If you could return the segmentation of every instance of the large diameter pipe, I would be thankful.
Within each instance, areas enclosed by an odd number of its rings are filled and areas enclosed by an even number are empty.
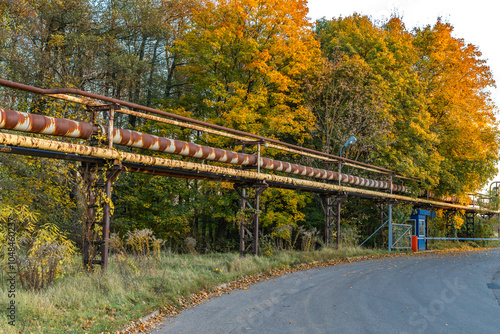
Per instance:
[[[128,115],[160,122],[187,128],[199,131],[234,139],[245,142],[251,141],[254,139],[217,130],[207,127],[200,126],[153,115],[121,108],[115,110],[116,112],[123,113]],[[268,147],[288,152],[326,161],[332,163],[337,163],[340,161],[334,160],[323,155],[314,154],[291,148],[266,142],[267,146]],[[46,94],[48,96],[89,106],[101,106],[95,100],[87,98],[80,98],[64,94]],[[381,174],[390,174],[400,179],[417,180],[417,178],[410,178],[397,174],[391,172],[383,171],[372,168],[366,166],[362,166],[346,162],[344,162],[343,165],[349,166],[374,172]]]
[[[143,118],[159,122],[178,126],[217,135],[245,142],[252,141],[254,139],[216,130],[209,128],[178,121],[144,113],[121,108],[114,111],[141,118]],[[332,163],[337,163],[340,161],[333,160],[330,158],[320,155],[301,151],[287,147],[270,143],[266,143],[267,147],[291,153],[326,161]],[[349,166],[381,174],[391,174],[391,173],[364,166],[361,166],[346,162],[344,162],[343,165]],[[394,176],[400,179],[407,179],[411,180],[412,178],[404,177],[398,174],[394,174]],[[76,98],[66,95],[70,101],[74,101]],[[65,99],[60,95],[50,95],[52,96]],[[79,103],[85,104],[83,98]]]
[[[232,164],[245,165],[257,165],[257,157],[254,155],[234,152],[229,150],[220,149],[178,140],[171,139],[143,133],[136,131],[124,129],[113,129],[113,135],[112,139],[114,144],[168,153],[189,157],[197,158]],[[107,127],[104,127],[104,131],[107,132]]]
[[[19,112],[6,109],[0,109],[0,128],[19,131],[52,135],[87,139],[91,137],[93,130],[92,124],[85,122],[81,122],[64,119],[45,116],[36,114]]]
[[[116,160],[150,166],[157,166],[188,170],[198,172],[211,173],[243,178],[251,180],[260,181],[320,189],[333,192],[339,192],[363,195],[374,197],[424,204],[441,208],[465,210],[473,210],[477,212],[494,213],[500,213],[499,211],[471,207],[412,197],[364,189],[341,186],[334,184],[261,173],[257,173],[248,171],[223,167],[169,159],[142,155],[138,154],[81,145],[4,133],[0,133],[0,145],[8,145],[29,148],[80,155],[84,157],[93,157],[110,160]]]
[[[156,136],[131,130],[113,128],[112,133],[112,142],[115,144],[197,158],[232,164],[245,165],[257,165],[261,168],[290,174],[332,181],[336,181],[340,178],[337,172],[290,163],[243,153],[239,153],[227,150]],[[10,110],[0,110],[0,128],[30,132],[73,137],[87,139],[91,136],[93,127],[90,123],[74,121],[34,114],[28,114]],[[341,182],[357,186],[392,190],[396,192],[407,192],[406,187],[382,181],[378,181],[345,174],[340,174]],[[107,135],[109,128],[103,125],[102,130]]]

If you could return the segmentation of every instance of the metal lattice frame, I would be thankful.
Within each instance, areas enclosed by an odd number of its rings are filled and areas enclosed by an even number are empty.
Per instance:
[[[445,232],[446,237],[456,237],[455,233],[456,231],[455,224],[455,211],[450,210],[446,210],[445,212],[444,210],[444,215],[446,227],[446,234]]]
[[[103,270],[107,269],[108,263],[109,247],[108,242],[109,238],[111,214],[111,192],[113,183],[123,169],[121,163],[117,160],[109,160],[102,163],[82,162],[80,172],[82,176],[86,199],[85,218],[83,236],[83,266],[88,271],[92,270],[95,264],[100,265]],[[88,107],[94,129],[96,126],[96,111],[108,111],[108,139],[107,143],[101,141],[95,138],[98,133],[93,131],[90,138],[90,145],[95,147],[99,145],[107,145],[108,149],[113,150],[113,143],[111,136],[114,126],[114,110],[120,107],[116,105],[105,105],[98,107]],[[102,214],[97,210],[102,207]]]
[[[331,228],[335,221],[334,216],[335,218],[335,213],[333,207],[333,200],[331,196],[326,195],[322,195],[321,198],[321,202],[323,207],[323,211],[325,216],[324,237],[324,242],[326,247],[328,247],[330,242],[331,237],[333,234]]]
[[[328,246],[331,239],[333,239],[333,231],[337,232],[335,237],[337,249],[341,248],[340,247],[341,215],[340,217],[341,207],[342,203],[347,199],[347,194],[338,194],[334,196],[330,196],[326,195],[322,196],[322,200],[323,208],[325,216],[325,246]]]
[[[260,195],[268,188],[268,184],[262,182],[251,184],[234,184],[234,188],[240,196],[241,206],[239,221],[240,247],[240,256],[250,253],[258,256],[259,230],[260,200]]]
[[[93,163],[83,162],[80,169],[83,181],[83,188],[86,198],[86,204],[83,231],[83,265],[86,270],[93,270],[94,265],[100,265],[103,270],[107,268],[108,262],[108,243],[110,226],[111,210],[111,192],[112,184],[116,179],[122,169],[120,165],[115,165],[111,164],[107,165]],[[102,212],[98,209],[102,207]]]
[[[411,232],[412,226],[407,224],[392,224],[393,240],[395,240],[392,245],[391,248],[396,249],[410,249],[411,247]]]

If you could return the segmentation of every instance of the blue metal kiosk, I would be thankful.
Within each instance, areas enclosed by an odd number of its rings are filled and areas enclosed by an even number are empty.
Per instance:
[[[418,240],[418,250],[426,250],[426,242],[425,238],[427,234],[427,227],[428,217],[434,218],[436,214],[432,211],[419,209],[417,209],[412,212],[409,222],[412,226],[412,235],[417,236]]]

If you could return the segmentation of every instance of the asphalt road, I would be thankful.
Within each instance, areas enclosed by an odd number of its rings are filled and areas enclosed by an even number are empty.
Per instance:
[[[208,301],[173,318],[166,319],[163,324],[151,333],[225,333],[441,333],[500,333],[500,248],[489,251],[454,253],[363,261],[294,273],[254,285]]]

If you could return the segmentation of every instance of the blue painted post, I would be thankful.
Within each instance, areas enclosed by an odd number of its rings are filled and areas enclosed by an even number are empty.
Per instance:
[[[389,204],[388,206],[389,210],[388,215],[388,227],[389,231],[388,236],[388,245],[389,243],[388,250],[391,251],[392,251],[393,234],[392,223],[392,204]]]

